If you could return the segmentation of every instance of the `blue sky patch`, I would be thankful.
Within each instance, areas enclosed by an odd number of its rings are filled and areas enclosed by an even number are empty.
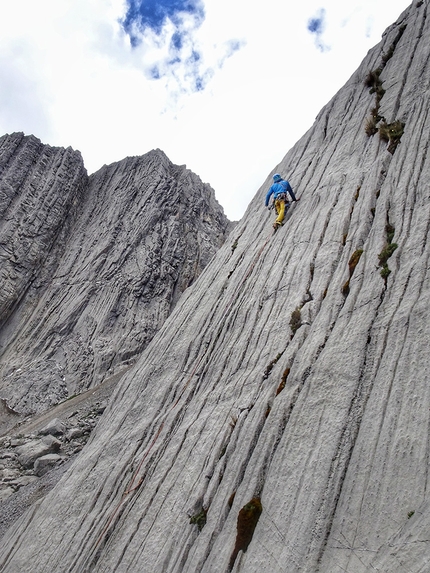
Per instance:
[[[121,23],[125,31],[130,37],[131,42],[134,47],[139,44],[139,37],[137,32],[143,33],[145,29],[150,29],[159,35],[168,18],[175,24],[179,24],[181,20],[181,15],[192,15],[198,25],[204,20],[204,6],[200,0],[126,0],[126,13]]]
[[[325,30],[326,24],[326,12],[324,8],[321,8],[315,16],[309,18],[307,25],[307,29],[314,37],[316,46],[322,53],[330,49],[322,40],[322,36]]]
[[[307,25],[308,31],[309,31],[314,34],[320,34],[322,33],[324,28],[323,19],[321,18],[310,18],[308,22],[308,27]]]
[[[221,69],[225,61],[244,46],[244,42],[234,39],[228,41],[218,47],[214,46],[204,49],[199,39],[199,30],[205,20],[204,0],[126,0],[124,15],[120,23],[129,38],[132,50],[141,50],[142,71],[148,79],[164,81],[169,93],[181,95],[203,91],[217,70]],[[217,56],[214,62],[212,49],[217,51]]]
[[[151,78],[155,80],[160,79],[161,76],[159,68],[157,65],[155,65],[149,70],[149,74]]]
[[[179,31],[176,31],[173,35],[171,39],[171,48],[175,50],[180,50],[183,46],[183,38]]]

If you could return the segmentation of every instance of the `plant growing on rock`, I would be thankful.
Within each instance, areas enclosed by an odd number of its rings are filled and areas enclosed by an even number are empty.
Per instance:
[[[393,226],[389,223],[388,222],[385,228],[385,229],[387,237],[387,242],[390,243],[391,243],[394,236],[395,230]]]
[[[204,508],[200,509],[202,510],[190,518],[190,524],[196,524],[198,528],[199,531],[203,531],[202,530],[206,523],[207,509],[206,511]]]
[[[276,392],[276,396],[280,394],[285,387],[286,383],[286,381],[290,372],[290,367],[286,368],[282,375],[281,382],[278,387]]]
[[[370,71],[369,71],[364,81],[366,87],[372,88],[371,89],[370,93],[374,93],[375,90],[377,86],[382,84],[380,77],[379,77],[382,71],[382,67],[379,67],[375,69]]]
[[[296,309],[292,312],[289,324],[292,331],[292,335],[293,337],[302,324],[301,317],[301,311],[300,307],[296,307]]]
[[[365,128],[365,132],[369,137],[376,134],[378,130],[377,125],[377,124],[379,120],[375,116],[371,115],[370,117],[366,119]]]
[[[382,266],[381,275],[384,280],[388,277],[392,270],[389,269],[387,261],[398,247],[397,243],[391,243],[384,248],[378,256],[379,260],[379,266]]]
[[[348,263],[349,273],[349,277],[347,281],[345,283],[342,288],[342,292],[346,297],[349,293],[350,288],[349,290],[350,281],[352,277],[356,267],[360,259],[363,252],[363,249],[357,249],[352,255]]]
[[[386,280],[391,272],[391,271],[389,268],[387,263],[384,263],[380,272],[381,277],[385,280]]]
[[[377,133],[377,125],[381,120],[386,121],[383,117],[379,115],[380,103],[385,94],[385,90],[382,86],[381,74],[388,62],[392,57],[396,47],[401,38],[406,27],[406,25],[400,27],[397,35],[394,41],[386,52],[382,54],[380,65],[373,70],[369,71],[365,78],[364,83],[366,87],[370,88],[368,93],[372,94],[375,93],[375,106],[371,111],[371,115],[366,122],[365,127],[365,132],[369,137]],[[394,147],[390,147],[389,151],[393,153],[395,149],[395,145]]]
[[[379,264],[382,268],[380,273],[385,282],[391,271],[388,266],[388,260],[399,246],[395,243],[392,243],[392,239],[394,238],[395,230],[393,226],[389,223],[387,223],[385,228],[387,243],[383,250],[378,254]]]
[[[389,143],[387,150],[388,150],[392,155],[399,144],[404,131],[405,124],[399,120],[397,120],[389,124],[384,121],[379,127],[379,131],[380,139]]]
[[[363,252],[363,249],[357,249],[353,254],[350,259],[348,263],[349,270],[350,276],[352,276],[359,261]]]
[[[378,256],[380,266],[384,265],[398,247],[399,246],[395,243],[390,243],[384,248]]]
[[[369,72],[365,80],[365,85],[370,88],[369,93],[371,94],[376,93],[376,106],[379,110],[379,104],[385,93],[385,91],[382,85],[382,81],[379,77],[382,71],[383,67],[378,68]]]
[[[237,532],[235,546],[229,562],[229,571],[231,571],[239,551],[247,552],[246,551],[252,539],[255,528],[262,512],[262,507],[261,500],[257,497],[253,497],[239,512],[237,522]]]

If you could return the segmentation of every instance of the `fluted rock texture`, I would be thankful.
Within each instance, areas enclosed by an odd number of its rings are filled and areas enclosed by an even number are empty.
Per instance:
[[[273,234],[271,227],[273,215],[262,208],[269,177],[231,237],[183,297],[133,369],[125,375],[87,446],[56,488],[8,531],[2,543],[1,573],[29,572],[154,573],[242,573],[318,573],[426,573],[430,557],[429,475],[430,365],[429,255],[430,199],[429,187],[430,31],[427,1],[414,1],[371,51],[347,83],[320,113],[315,123],[275,170],[287,175],[300,201],[290,209],[285,226]],[[239,511],[252,500],[259,498],[262,511],[247,549],[234,555]],[[404,125],[403,132],[381,140],[379,130],[398,121]],[[373,117],[379,133],[366,134],[368,118]],[[373,85],[369,85],[368,74],[380,68]]]
[[[33,136],[14,134],[0,138],[0,158],[2,170],[0,177],[0,269],[2,284],[0,295],[0,364],[1,372],[0,395],[14,411],[26,413],[39,412],[68,397],[97,384],[131,364],[161,326],[182,293],[195,279],[222,243],[229,223],[216,200],[212,189],[184,166],[174,166],[161,150],[152,151],[142,157],[132,157],[103,168],[88,178],[79,152],[44,145]]]

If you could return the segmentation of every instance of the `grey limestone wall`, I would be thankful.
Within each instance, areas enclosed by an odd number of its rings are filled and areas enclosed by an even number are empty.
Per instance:
[[[131,157],[102,169],[88,178],[79,153],[43,145],[34,137],[13,134],[2,138],[1,152],[3,171],[0,176],[0,195],[3,214],[0,223],[0,269],[3,287],[0,296],[0,395],[14,411],[26,414],[40,412],[69,397],[98,384],[132,364],[166,319],[182,293],[197,277],[225,239],[229,223],[215,197],[212,189],[184,166],[174,166],[160,149],[139,157]]]

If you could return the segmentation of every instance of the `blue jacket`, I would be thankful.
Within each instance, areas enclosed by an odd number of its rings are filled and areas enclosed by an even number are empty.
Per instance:
[[[273,184],[270,188],[266,196],[265,202],[265,206],[268,206],[270,198],[273,193],[274,196],[274,200],[276,200],[277,196],[282,193],[289,193],[293,201],[296,201],[296,198],[292,189],[288,181],[282,180]]]

